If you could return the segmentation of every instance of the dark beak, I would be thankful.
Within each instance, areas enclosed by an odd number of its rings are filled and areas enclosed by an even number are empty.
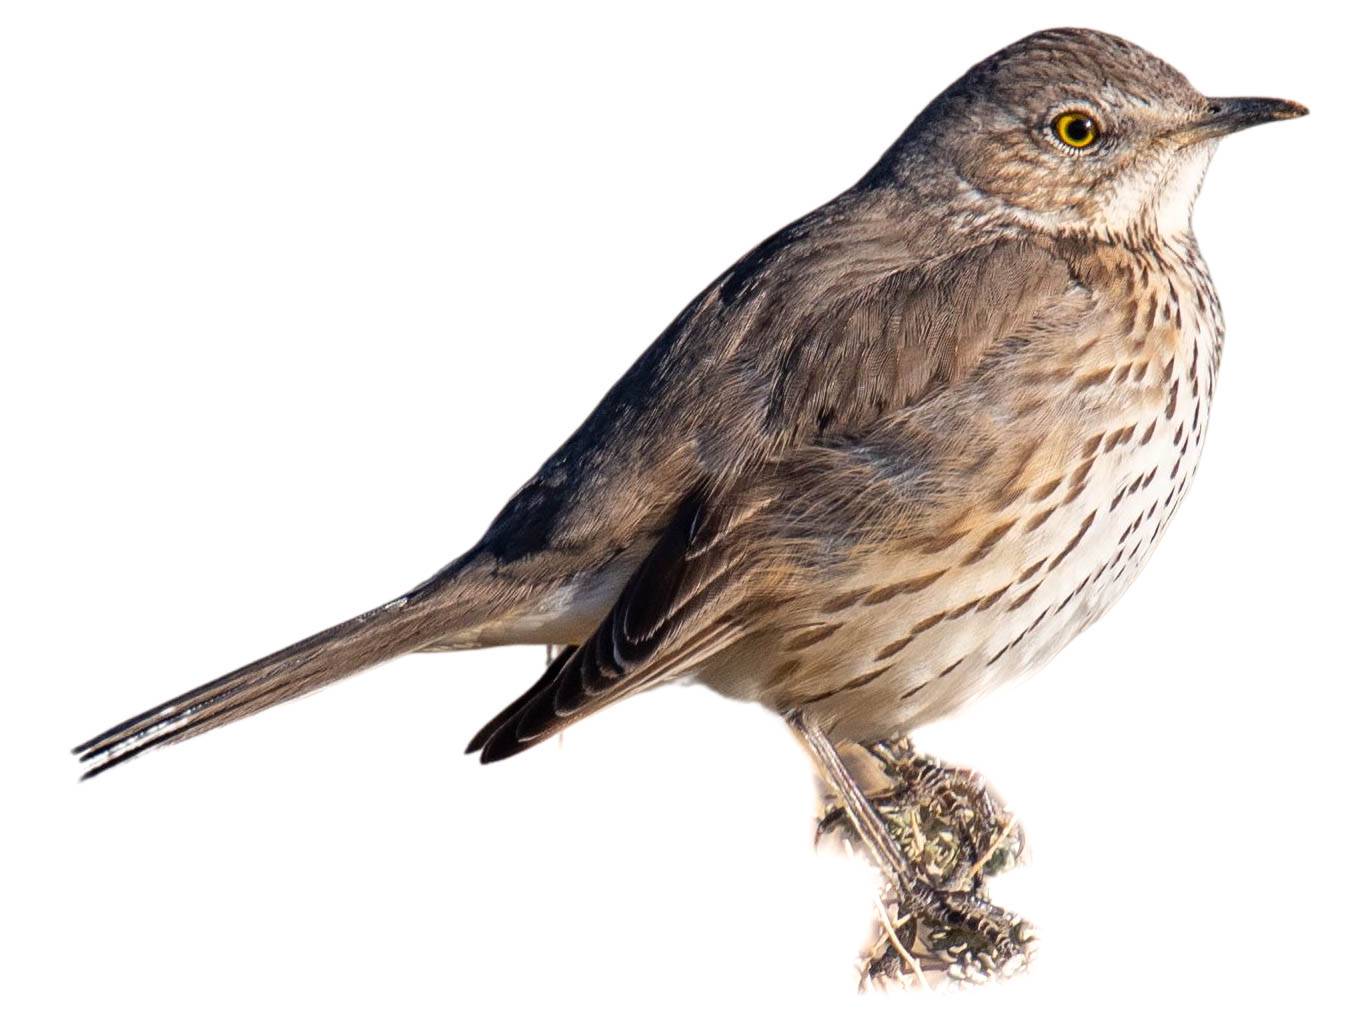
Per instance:
[[[1308,108],[1295,102],[1280,99],[1239,97],[1235,98],[1209,98],[1207,110],[1200,119],[1176,130],[1172,135],[1184,144],[1222,137],[1243,129],[1268,122],[1297,118],[1308,114]]]

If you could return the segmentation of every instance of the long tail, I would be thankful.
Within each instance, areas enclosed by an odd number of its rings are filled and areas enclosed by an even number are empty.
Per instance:
[[[180,741],[302,695],[365,668],[418,649],[435,636],[443,604],[430,593],[416,592],[328,629],[157,706],[115,726],[72,750],[88,768],[81,779],[93,777],[154,747]]]

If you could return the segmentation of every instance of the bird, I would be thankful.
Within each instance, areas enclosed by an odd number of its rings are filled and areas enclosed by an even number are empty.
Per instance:
[[[1307,114],[1301,104],[1272,98],[1210,98],[1144,48],[1098,30],[1056,28],[1026,36],[975,65],[929,104],[854,186],[760,242],[695,296],[495,518],[473,547],[406,594],[117,724],[74,749],[91,778],[149,749],[190,738],[406,653],[517,645],[558,647],[541,677],[475,734],[468,749],[486,763],[512,757],[615,702],[665,683],[689,678],[732,698],[760,703],[787,719],[833,784],[882,869],[923,905],[938,900],[918,884],[836,747],[900,737],[1046,661],[1112,606],[1145,565],[1190,486],[1204,445],[1225,332],[1220,304],[1192,231],[1192,208],[1219,139],[1247,127]]]

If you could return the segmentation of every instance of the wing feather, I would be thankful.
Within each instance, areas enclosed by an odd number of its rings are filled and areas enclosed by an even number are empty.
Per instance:
[[[731,593],[734,582],[745,575],[746,546],[727,545],[720,537],[747,519],[714,515],[704,494],[694,494],[683,505],[625,587],[613,609],[590,638],[551,667],[531,690],[487,725],[471,743],[485,763],[510,756],[562,730],[566,726],[626,696],[687,673],[692,667],[742,636],[748,625],[735,606],[724,606],[719,600]]]
[[[883,475],[893,466],[881,456],[881,439],[938,393],[954,387],[982,369],[994,374],[990,355],[1020,348],[1041,334],[1041,306],[1058,302],[1078,285],[1064,260],[1026,243],[998,243],[953,266],[897,270],[872,276],[862,286],[800,308],[805,315],[785,326],[777,313],[764,321],[777,333],[769,350],[756,349],[710,393],[708,381],[695,382],[701,411],[742,436],[729,444],[731,460],[699,473],[692,489],[683,494],[647,554],[593,634],[480,733],[472,743],[486,762],[510,757],[619,699],[687,673],[756,629],[757,609],[783,599],[791,585],[778,585],[788,558],[806,544],[809,553],[840,547],[844,520],[834,512],[849,507],[853,522],[880,515],[869,507],[878,490],[847,465],[877,467]],[[884,446],[895,463],[915,460],[907,442]],[[765,290],[737,289],[737,302],[764,302]],[[607,487],[637,489],[650,487],[628,474]],[[823,469],[839,465],[848,470],[824,475]]]

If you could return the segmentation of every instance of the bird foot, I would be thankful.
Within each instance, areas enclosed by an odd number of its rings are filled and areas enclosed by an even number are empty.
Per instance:
[[[863,986],[916,983],[928,987],[942,979],[975,984],[1009,976],[1026,966],[1036,941],[1029,923],[988,901],[985,882],[1022,861],[1026,848],[1024,832],[999,797],[972,771],[950,766],[916,751],[906,739],[861,748],[859,753],[843,752],[843,762],[867,762],[858,772],[866,782],[871,804],[902,851],[917,878],[935,897],[929,905],[926,894],[914,895],[899,882],[887,882],[879,902],[880,923],[860,966]],[[841,805],[829,795],[818,825],[818,839],[835,832],[853,849],[863,848]]]
[[[966,893],[949,893],[929,912],[920,901],[910,901],[892,886],[881,896],[876,934],[863,955],[859,969],[862,988],[918,985],[931,990],[946,981],[965,986],[1009,978],[1026,967],[1035,951],[1036,935],[1028,922],[982,898]],[[921,918],[908,907],[925,909]]]

